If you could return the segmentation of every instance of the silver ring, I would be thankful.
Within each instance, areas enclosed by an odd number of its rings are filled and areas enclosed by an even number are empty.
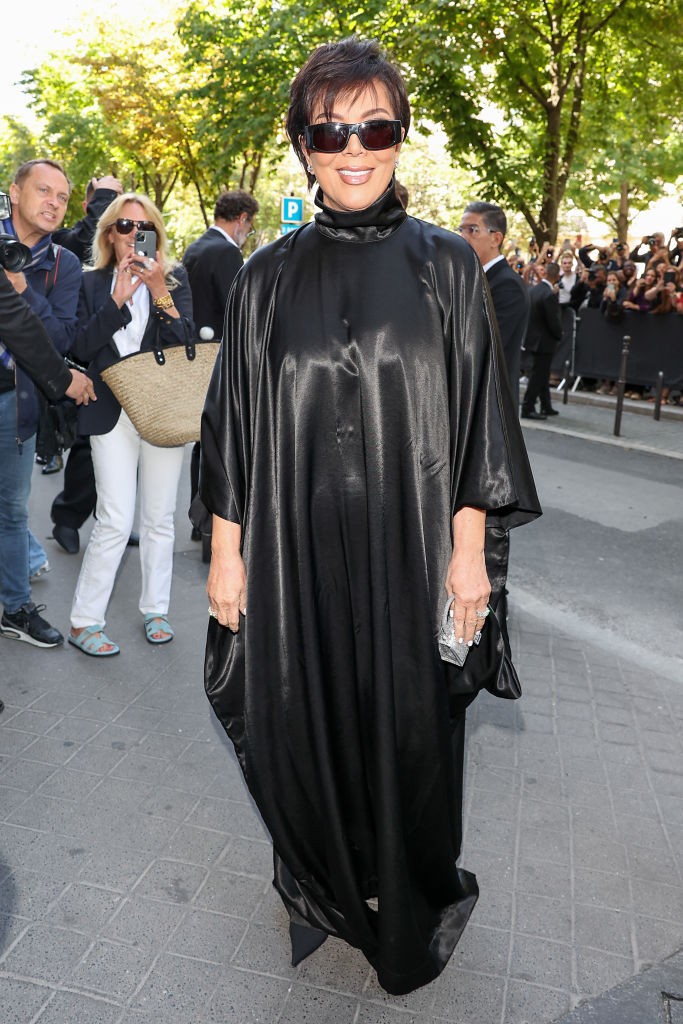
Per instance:
[[[483,611],[479,610],[475,611],[477,618],[485,618],[490,614],[490,610],[491,609],[487,608]]]
[[[209,617],[218,618],[218,616],[216,612],[210,607],[208,609],[208,613]]]
[[[482,634],[481,630],[477,630],[474,635],[473,640],[473,644],[477,645],[481,642]]]

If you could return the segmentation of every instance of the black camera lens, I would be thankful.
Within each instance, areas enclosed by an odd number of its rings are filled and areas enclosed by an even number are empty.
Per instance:
[[[6,270],[12,273],[20,272],[31,259],[31,250],[11,235],[4,234],[0,234],[0,265]]]

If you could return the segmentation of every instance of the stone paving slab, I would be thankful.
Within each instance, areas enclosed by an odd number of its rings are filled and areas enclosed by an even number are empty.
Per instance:
[[[478,875],[482,894],[462,941],[440,980],[403,998],[390,997],[378,987],[374,973],[358,952],[333,939],[295,970],[289,965],[286,914],[272,889],[270,846],[226,740],[204,697],[201,681],[206,602],[199,546],[191,544],[180,496],[171,619],[177,629],[174,643],[157,648],[145,643],[138,607],[139,569],[136,551],[126,552],[106,628],[123,648],[119,658],[97,661],[69,648],[49,652],[0,639],[0,689],[7,708],[0,718],[0,999],[2,1024],[220,1024],[260,1021],[276,1024],[543,1024],[560,1019],[683,947],[683,779],[681,775],[683,694],[680,677],[586,641],[540,608],[528,611],[512,585],[511,637],[526,696],[516,703],[480,696],[468,717],[464,864]],[[48,551],[54,570],[35,588],[57,624],[64,629],[80,559],[61,553],[53,542]],[[47,534],[46,508],[60,481],[37,477],[33,498],[36,529]]]
[[[561,1019],[557,1024],[683,1024],[683,950],[661,964],[647,970],[637,977],[582,1005]]]

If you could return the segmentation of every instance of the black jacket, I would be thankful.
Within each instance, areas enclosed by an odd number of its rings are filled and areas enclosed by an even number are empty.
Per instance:
[[[4,270],[0,269],[0,322],[2,326],[2,341],[17,363],[43,391],[49,400],[61,398],[71,383],[72,378],[63,358],[54,347],[40,319],[14,289]]]
[[[227,298],[235,276],[243,264],[243,259],[239,248],[227,240],[219,230],[211,227],[198,239],[189,246],[183,257],[183,263],[187,271],[193,300],[194,320],[198,330],[205,326],[212,327],[216,341],[222,338]]]
[[[98,402],[79,407],[79,434],[86,435],[108,433],[118,422],[121,406],[101,377],[101,371],[121,359],[113,338],[114,334],[132,320],[127,304],[119,309],[111,296],[113,267],[101,270],[86,271],[83,276],[79,300],[77,333],[72,349],[75,356],[89,364],[89,374],[92,378]],[[186,330],[193,334],[191,294],[183,267],[177,266],[172,271],[179,284],[171,290],[175,305],[180,313],[180,319],[170,317],[162,311],[155,310],[150,301],[150,315],[139,351],[152,351],[158,335],[162,347],[186,343]]]
[[[554,352],[562,336],[562,329],[558,293],[552,290],[546,281],[541,281],[530,290],[530,312],[529,323],[525,345],[525,349],[529,352],[547,353]]]
[[[520,276],[502,259],[486,271],[486,276],[490,289],[497,321],[509,379],[513,387],[519,382],[521,350],[526,334],[529,315],[529,289]]]

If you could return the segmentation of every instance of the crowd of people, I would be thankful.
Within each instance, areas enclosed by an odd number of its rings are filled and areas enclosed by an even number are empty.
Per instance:
[[[528,258],[524,260],[519,247],[514,247],[506,254],[509,265],[531,286],[544,278],[546,265],[554,261],[559,263],[562,271],[559,284],[561,305],[567,304],[577,311],[583,307],[600,308],[609,319],[619,319],[625,310],[658,314],[673,312],[683,314],[683,227],[672,229],[668,242],[661,231],[645,237],[632,249],[615,239],[608,245],[580,244],[580,238],[572,246],[567,240],[559,249],[548,243],[539,248],[534,238],[530,241]]]

